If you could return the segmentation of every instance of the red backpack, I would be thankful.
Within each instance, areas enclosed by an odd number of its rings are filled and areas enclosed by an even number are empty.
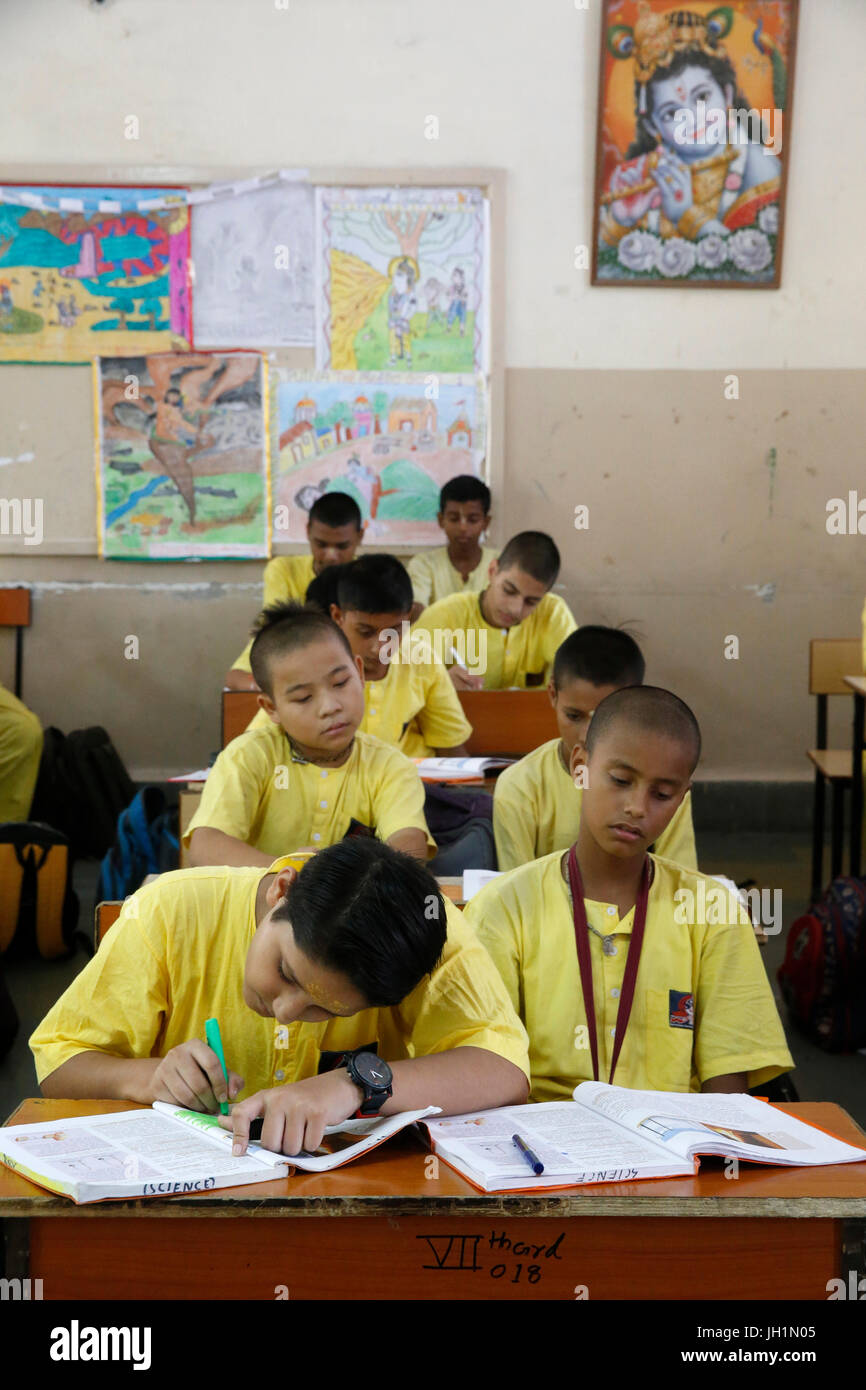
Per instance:
[[[817,1045],[830,1052],[851,1052],[866,1045],[866,879],[839,878],[834,880],[821,900],[791,925],[787,940],[785,958],[777,973],[782,994],[794,1022]]]

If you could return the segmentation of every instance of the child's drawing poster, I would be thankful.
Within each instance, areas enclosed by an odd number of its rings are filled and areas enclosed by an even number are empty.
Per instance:
[[[87,362],[97,355],[129,354],[189,347],[190,340],[189,251],[189,212],[183,191],[177,189],[9,186],[0,191],[0,361],[67,363]],[[148,210],[144,203],[174,199],[176,205]],[[30,205],[3,200],[4,194],[26,200]]]
[[[261,355],[252,353],[222,354],[188,353],[101,359],[95,364],[100,555],[107,558],[141,560],[255,558],[269,555],[269,437],[267,425],[267,365]]]
[[[274,540],[305,542],[309,507],[326,491],[343,491],[353,496],[360,507],[368,542],[426,546],[442,540],[436,521],[441,486],[456,474],[472,473],[482,477],[485,457],[485,398],[483,378],[470,376],[442,377],[427,386],[411,375],[306,373],[279,368],[272,372],[272,420],[275,433]]]
[[[347,188],[321,187],[316,190],[317,342],[317,366],[337,370],[416,372],[420,374],[469,373],[486,370],[488,297],[488,204],[479,188]]]
[[[253,347],[312,346],[314,340],[313,247],[314,191],[309,183],[285,182],[194,206],[192,214],[192,252],[194,272],[194,339],[196,347]]]

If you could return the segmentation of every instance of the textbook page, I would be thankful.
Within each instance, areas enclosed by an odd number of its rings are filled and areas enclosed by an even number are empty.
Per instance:
[[[481,1182],[488,1190],[515,1186],[524,1187],[622,1181],[644,1177],[693,1174],[694,1161],[667,1153],[652,1136],[634,1134],[601,1115],[570,1102],[551,1102],[542,1104],[508,1107],[426,1122],[436,1151]],[[544,1165],[544,1174],[534,1175],[512,1140],[516,1132],[532,1149]]]
[[[486,884],[500,875],[500,871],[484,869],[467,869],[463,870],[462,889],[463,903],[468,903]]]
[[[85,1202],[114,1197],[166,1195],[210,1190],[216,1187],[266,1181],[287,1175],[289,1164],[285,1157],[250,1155],[236,1157],[214,1144],[212,1137],[151,1109],[0,1128],[0,1157],[4,1163],[43,1186]]]
[[[631,1090],[594,1082],[583,1082],[573,1092],[581,1107],[586,1106],[635,1132],[651,1137],[673,1152],[685,1156],[699,1153],[731,1156],[779,1165],[810,1166],[866,1160],[866,1151],[846,1143],[747,1094],[703,1093],[672,1093]]]

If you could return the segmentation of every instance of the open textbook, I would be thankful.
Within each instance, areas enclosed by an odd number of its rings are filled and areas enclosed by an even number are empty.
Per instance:
[[[110,1199],[187,1194],[283,1178],[294,1168],[323,1173],[353,1160],[419,1119],[439,1113],[436,1107],[399,1113],[385,1118],[350,1119],[326,1129],[322,1146],[316,1153],[285,1156],[251,1142],[245,1156],[232,1155],[233,1135],[219,1126],[218,1117],[158,1102],[151,1108],[0,1128],[0,1161],[42,1187],[69,1197],[78,1204]]]
[[[631,1090],[602,1083],[583,1082],[574,1091],[574,1101],[529,1104],[425,1121],[436,1153],[480,1189],[491,1192],[546,1188],[693,1175],[699,1168],[698,1155],[714,1155],[773,1165],[809,1166],[866,1161],[866,1152],[751,1096],[740,1094],[689,1094]],[[517,1133],[544,1165],[544,1171],[536,1177],[513,1142]]]
[[[429,782],[472,782],[481,783],[489,771],[503,768],[517,760],[507,757],[495,757],[467,756],[455,757],[435,756],[424,758],[413,758],[422,781]]]

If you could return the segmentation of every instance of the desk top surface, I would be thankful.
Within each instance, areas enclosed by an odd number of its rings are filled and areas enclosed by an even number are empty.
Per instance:
[[[404,1132],[373,1153],[328,1174],[297,1174],[269,1182],[170,1199],[121,1200],[80,1206],[42,1189],[0,1164],[0,1217],[87,1216],[219,1216],[231,1211],[245,1216],[386,1216],[402,1214],[452,1215],[571,1216],[807,1217],[827,1219],[866,1219],[866,1162],[809,1169],[740,1164],[738,1178],[726,1178],[722,1161],[703,1159],[701,1172],[695,1177],[585,1186],[551,1193],[483,1194],[440,1160],[436,1178],[427,1178],[429,1152],[415,1133]],[[14,1125],[141,1108],[125,1102],[40,1099],[25,1099],[6,1121]],[[828,1103],[800,1103],[777,1107],[854,1143],[866,1148],[866,1135],[840,1106]]]

